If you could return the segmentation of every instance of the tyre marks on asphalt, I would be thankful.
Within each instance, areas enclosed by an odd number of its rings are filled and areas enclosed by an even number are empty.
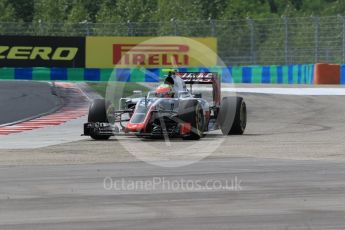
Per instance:
[[[64,105],[61,109],[54,113],[30,120],[3,127],[0,127],[0,135],[7,135],[36,129],[43,128],[49,126],[59,125],[66,122],[70,120],[76,119],[86,115],[88,112],[89,101],[81,91],[75,84],[71,83],[58,82],[54,85],[58,87],[64,100]]]

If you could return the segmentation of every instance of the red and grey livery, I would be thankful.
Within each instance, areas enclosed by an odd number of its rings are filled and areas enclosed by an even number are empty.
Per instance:
[[[125,134],[134,134],[140,137],[181,137],[187,140],[197,140],[201,138],[208,132],[220,129],[224,135],[237,134],[243,134],[246,127],[247,115],[245,101],[240,97],[224,97],[221,101],[221,88],[220,79],[217,73],[209,72],[178,72],[170,71],[163,82],[172,86],[174,94],[171,98],[158,98],[155,92],[149,92],[146,97],[127,99],[121,99],[123,105],[122,109],[113,111],[109,113],[108,104],[104,99],[95,100],[90,107],[88,119],[88,123],[84,124],[84,135],[90,136],[96,140],[103,140],[115,135],[120,135],[121,132]],[[212,85],[212,100],[209,101],[203,98],[201,94],[193,94],[193,86],[197,84],[207,84]]]

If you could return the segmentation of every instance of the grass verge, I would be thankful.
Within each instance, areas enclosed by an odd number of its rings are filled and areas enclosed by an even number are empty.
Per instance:
[[[140,90],[144,93],[147,93],[149,90],[149,88],[137,83],[129,82],[130,83],[124,82],[116,82],[116,85],[120,88],[118,89],[123,89],[123,93],[122,97],[127,97],[132,95],[134,90]],[[96,91],[102,96],[105,97],[106,92],[107,88],[107,83],[88,83],[88,85]]]

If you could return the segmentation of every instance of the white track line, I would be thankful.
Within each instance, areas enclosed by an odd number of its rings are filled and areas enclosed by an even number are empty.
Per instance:
[[[223,92],[227,92],[248,93],[253,93],[270,94],[291,95],[306,95],[323,96],[321,95],[330,96],[344,96],[345,94],[345,88],[237,88],[233,87],[235,88],[222,88],[221,91]],[[201,89],[201,91],[210,91],[213,89],[209,89],[205,88],[207,89]]]

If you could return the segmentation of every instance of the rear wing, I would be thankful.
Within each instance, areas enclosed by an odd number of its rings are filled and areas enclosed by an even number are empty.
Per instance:
[[[205,72],[179,72],[175,73],[176,76],[181,78],[185,83],[186,84],[212,84],[215,82],[219,81],[218,74],[219,73]]]

